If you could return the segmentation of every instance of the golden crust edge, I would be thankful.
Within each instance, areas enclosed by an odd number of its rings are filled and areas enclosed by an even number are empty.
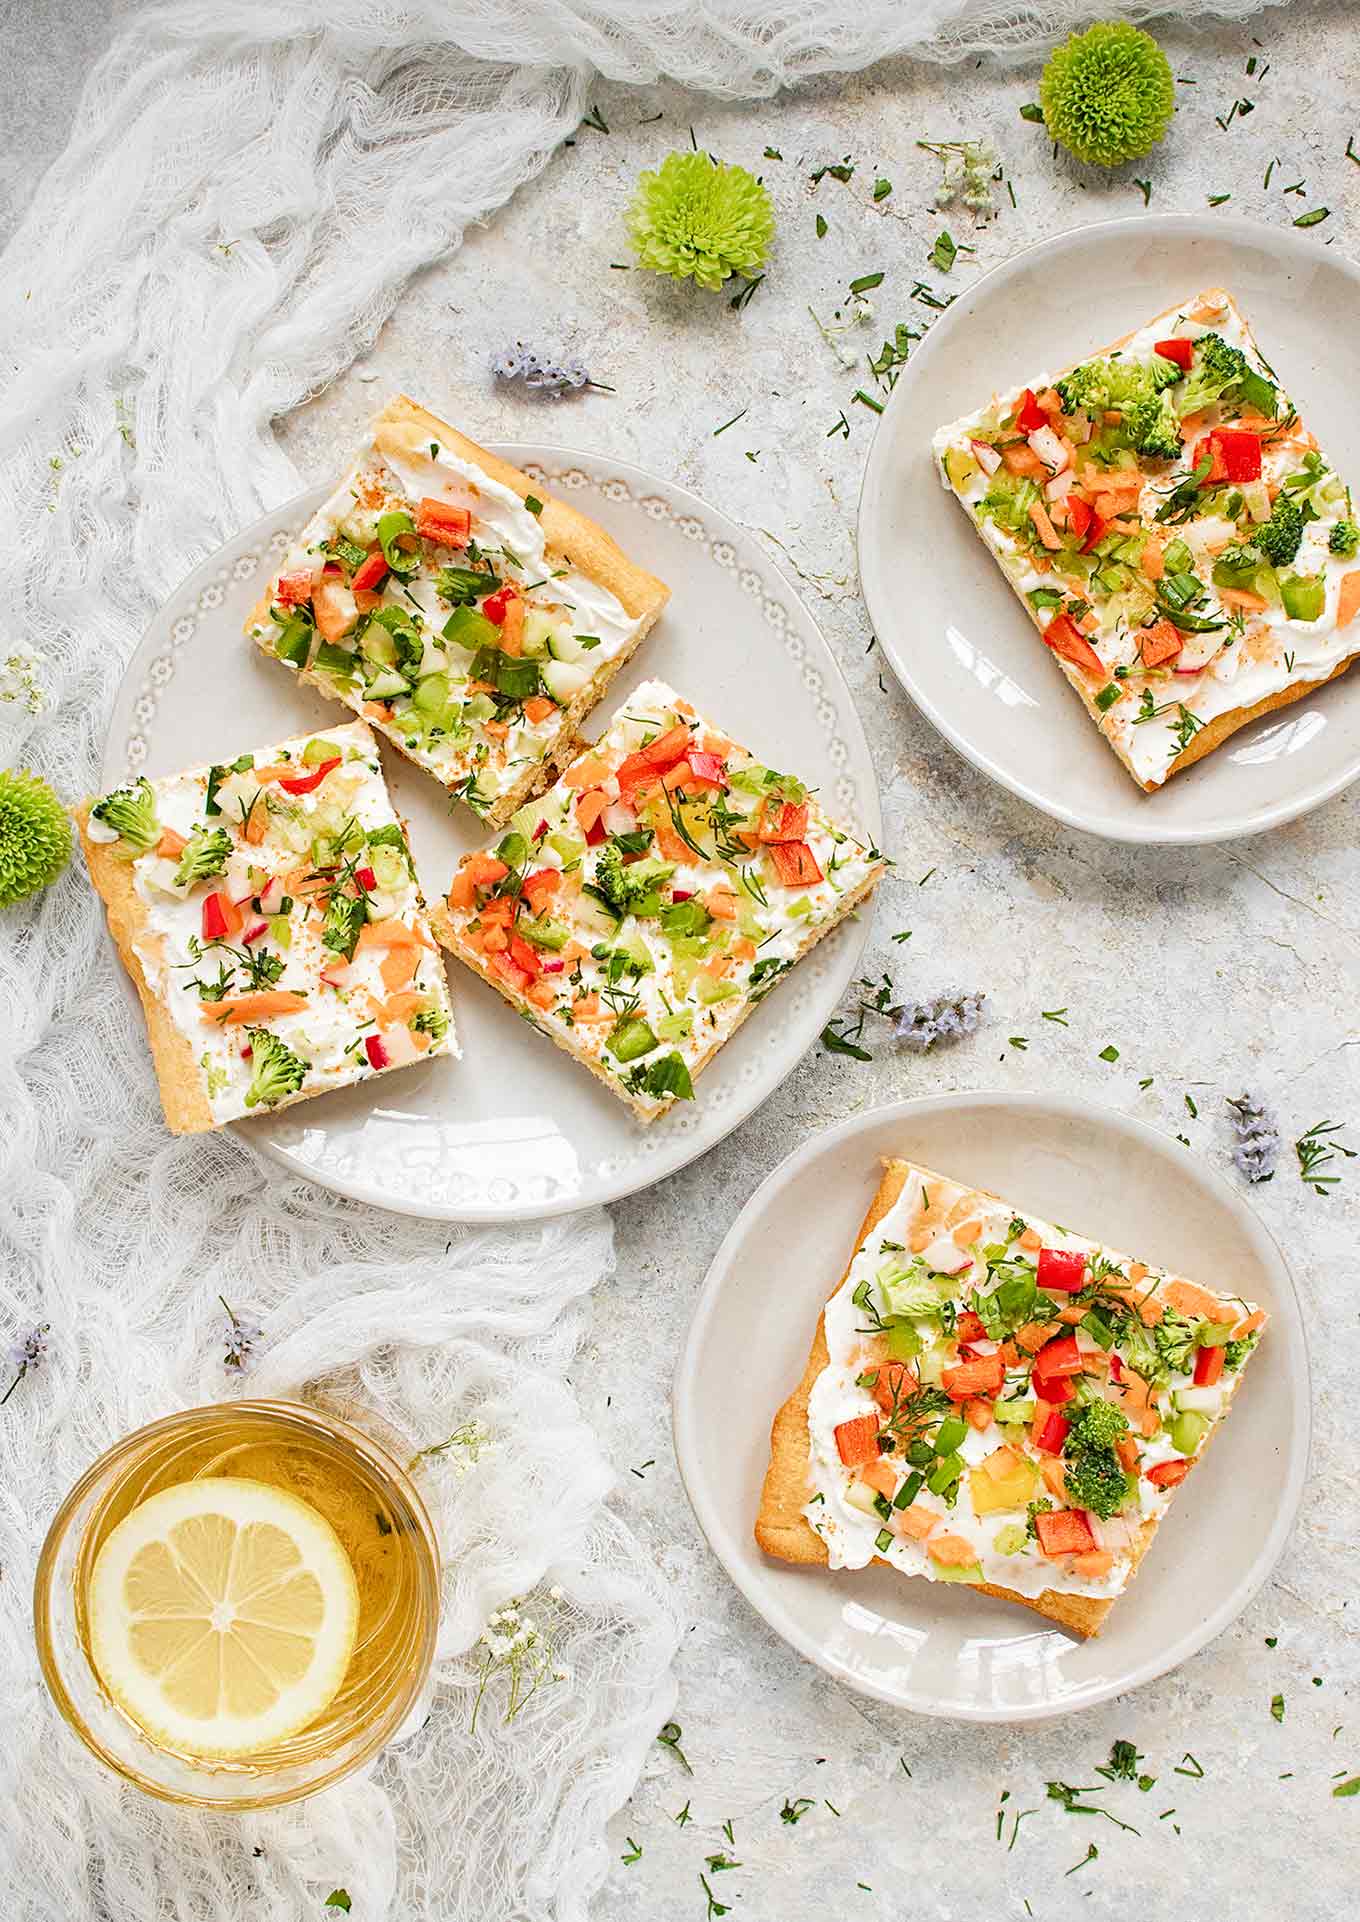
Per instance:
[[[771,1453],[753,1533],[759,1547],[774,1558],[801,1565],[829,1565],[829,1550],[802,1513],[808,1494],[808,1407],[813,1385],[829,1361],[824,1309],[819,1316],[804,1375],[777,1412],[771,1429]],[[1119,1596],[1100,1597],[1045,1590],[1033,1597],[989,1583],[967,1585],[973,1592],[1021,1605],[1086,1640],[1098,1634],[1113,1605],[1128,1593],[1128,1582]],[[882,1177],[855,1240],[850,1259],[827,1298],[828,1302],[844,1283],[867,1237],[897,1200],[914,1165],[929,1179],[952,1180],[899,1157],[884,1157]],[[1162,1517],[1148,1517],[1130,1551],[1129,1583],[1154,1539]],[[1202,1447],[1197,1463],[1223,1423],[1218,1423]],[[883,1557],[874,1556],[874,1564],[892,1567]],[[987,1189],[969,1191],[996,1200]],[[908,1580],[926,1579],[894,1570]]]
[[[112,845],[93,841],[87,831],[92,800],[72,810],[91,882],[105,904],[108,928],[123,967],[136,988],[142,1007],[166,1125],[175,1134],[204,1133],[216,1125],[189,1039],[179,1030],[161,997],[150,987],[135,944],[149,929],[149,914],[135,892],[132,865],[117,858]]]

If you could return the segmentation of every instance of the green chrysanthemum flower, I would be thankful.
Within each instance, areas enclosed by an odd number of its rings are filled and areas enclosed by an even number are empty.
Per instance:
[[[38,777],[23,771],[0,771],[0,910],[51,884],[69,862],[71,848],[70,821],[52,789]]]
[[[1040,82],[1040,98],[1048,133],[1081,160],[1110,168],[1143,155],[1163,138],[1175,109],[1174,81],[1167,58],[1150,35],[1125,23],[1098,23],[1083,33],[1074,35],[1052,52]]]
[[[625,219],[642,267],[679,279],[692,278],[701,286],[714,291],[734,272],[750,278],[763,267],[774,228],[773,208],[764,186],[738,164],[716,163],[704,152],[676,152],[668,156],[657,171],[644,171]]]

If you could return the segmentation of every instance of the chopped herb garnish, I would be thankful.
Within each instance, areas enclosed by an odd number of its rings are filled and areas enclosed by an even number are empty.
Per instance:
[[[1099,1051],[1098,1058],[1108,1063],[1113,1063],[1119,1059],[1119,1049],[1112,1044]]]
[[[1319,224],[1327,219],[1330,214],[1330,208],[1323,206],[1313,209],[1302,215],[1295,218],[1292,224],[1297,228],[1310,228]]]

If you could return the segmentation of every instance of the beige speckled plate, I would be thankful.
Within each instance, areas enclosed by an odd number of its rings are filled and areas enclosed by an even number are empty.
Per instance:
[[[1328,800],[1360,776],[1360,668],[1256,723],[1151,795],[1142,793],[1098,734],[954,497],[942,487],[930,448],[935,429],[985,403],[994,391],[1079,358],[1201,288],[1223,285],[1236,295],[1263,350],[1341,476],[1360,490],[1360,415],[1348,346],[1360,297],[1360,269],[1312,232],[1214,216],[1148,216],[1084,226],[1029,248],[973,283],[936,322],[901,374],[875,434],[862,489],[857,529],[862,589],[881,648],[906,691],[940,731],[980,771],[1064,823],[1116,840],[1149,844],[1203,843],[1238,838],[1290,821]]]
[[[854,974],[870,925],[867,909],[821,942],[723,1050],[698,1084],[697,1097],[643,1129],[611,1092],[517,1017],[494,990],[454,962],[449,969],[463,1060],[441,1059],[233,1126],[287,1169],[355,1199],[430,1218],[486,1222],[519,1221],[569,1212],[649,1187],[718,1143],[774,1090],[816,1040]],[[548,446],[494,447],[599,521],[634,559],[673,585],[673,601],[584,729],[592,739],[641,680],[662,676],[749,747],[816,784],[829,811],[877,839],[881,828],[876,782],[863,729],[835,660],[805,605],[749,534],[693,495],[625,463]],[[109,788],[133,774],[161,775],[279,740],[346,713],[281,670],[244,639],[241,625],[291,536],[323,497],[314,489],[242,533],[191,575],[160,611],[128,668],[115,703],[101,774]],[[383,760],[397,808],[410,821],[413,851],[428,899],[447,887],[462,852],[483,844],[487,832],[420,770],[384,746]]]
[[[959,1093],[896,1103],[821,1133],[779,1166],[754,1194],[717,1252],[677,1367],[673,1407],[677,1458],[695,1513],[714,1551],[751,1605],[800,1653],[863,1694],[922,1713],[978,1721],[1035,1720],[1102,1701],[1176,1667],[1224,1629],[1256,1593],[1282,1552],[1300,1502],[1309,1448],[1311,1401],[1301,1312],[1281,1252],[1238,1190],[1168,1136],[1116,1112],[1075,1098]],[[815,1319],[843,1270],[887,1153],[900,1153],[1119,1247],[1260,1301],[1273,1317],[1261,1349],[1243,1378],[1226,1431],[1170,1511],[1135,1580],[1096,1639],[1080,1644],[1022,1609],[954,1586],[905,1578],[885,1566],[853,1571],[789,1565],[763,1557],[752,1537],[773,1415],[802,1374]]]

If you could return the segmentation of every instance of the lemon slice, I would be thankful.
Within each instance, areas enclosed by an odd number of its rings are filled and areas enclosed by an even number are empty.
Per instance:
[[[247,1756],[292,1735],[319,1716],[338,1692],[354,1649],[359,1596],[351,1562],[334,1530],[316,1510],[283,1490],[252,1480],[225,1477],[194,1480],[163,1490],[132,1510],[112,1531],[97,1555],[89,1591],[90,1636],[95,1668],[118,1703],[155,1741],[205,1757]]]

